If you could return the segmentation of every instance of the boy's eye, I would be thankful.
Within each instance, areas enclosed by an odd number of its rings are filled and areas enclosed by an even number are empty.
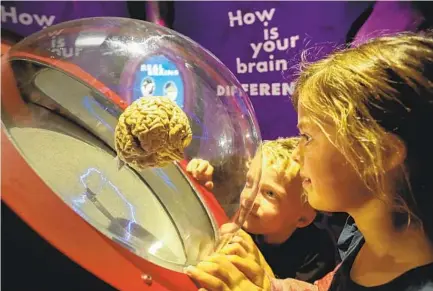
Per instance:
[[[273,198],[277,197],[276,196],[276,194],[272,191],[266,191],[265,193],[268,197]]]

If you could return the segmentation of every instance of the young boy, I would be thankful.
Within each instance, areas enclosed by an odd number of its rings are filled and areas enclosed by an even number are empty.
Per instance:
[[[242,228],[251,235],[266,260],[277,278],[294,278],[309,282],[315,281],[334,269],[336,262],[335,244],[327,230],[317,227],[313,222],[317,219],[316,213],[304,199],[301,179],[299,173],[299,165],[291,159],[291,155],[298,142],[297,138],[282,138],[272,141],[265,141],[262,148],[262,154],[263,163],[260,190],[255,200],[252,210]],[[212,177],[214,169],[207,161],[195,159],[188,164],[187,171],[209,189],[213,189]],[[252,163],[247,178],[247,184],[252,182],[250,173],[254,172],[255,163]],[[241,196],[241,203],[247,193],[243,192]],[[243,190],[248,192],[248,186]]]

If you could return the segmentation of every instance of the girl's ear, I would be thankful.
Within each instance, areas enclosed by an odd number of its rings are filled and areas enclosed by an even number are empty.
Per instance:
[[[399,168],[403,165],[407,155],[407,149],[405,143],[397,136],[393,134],[387,134],[385,138],[387,138],[386,147],[384,150],[384,170],[388,172]]]

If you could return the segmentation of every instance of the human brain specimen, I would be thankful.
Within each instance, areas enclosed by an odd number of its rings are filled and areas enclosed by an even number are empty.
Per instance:
[[[158,167],[162,167],[174,161],[178,161],[182,159],[184,150],[190,143],[192,139],[192,130],[187,116],[179,106],[169,98],[165,97],[143,97],[133,102],[121,115],[115,130],[115,148],[120,161],[141,170],[147,168]]]

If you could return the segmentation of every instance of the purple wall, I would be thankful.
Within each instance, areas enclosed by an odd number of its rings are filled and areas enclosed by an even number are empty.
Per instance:
[[[310,60],[322,57],[331,50],[345,43],[347,35],[354,22],[372,3],[347,1],[325,2],[258,1],[250,2],[235,1],[227,2],[187,2],[179,1],[174,3],[174,29],[198,42],[217,56],[237,77],[250,97],[255,108],[264,139],[271,139],[281,136],[288,136],[296,134],[296,115],[289,99],[294,87],[294,67],[299,61],[301,52],[307,49]],[[55,2],[51,1],[41,2],[9,2],[3,1],[1,5],[2,28],[23,35],[31,34],[47,26],[72,19],[95,16],[112,16],[129,17],[127,1],[103,1],[98,2],[76,1]],[[366,21],[355,34],[355,43],[359,43],[373,36],[392,33],[399,31],[416,29],[421,21],[420,15],[414,11],[410,2],[390,1],[376,3],[372,12]]]
[[[344,43],[348,32],[352,24],[370,3],[366,2],[309,2],[261,1],[259,2],[175,2],[174,29],[190,37],[208,49],[214,54],[235,73],[249,95],[254,106],[264,139],[271,139],[281,136],[288,136],[297,134],[296,124],[297,118],[289,98],[293,90],[293,72],[290,68],[298,63],[301,51],[310,48],[310,58],[318,58],[324,55],[335,47]]]

